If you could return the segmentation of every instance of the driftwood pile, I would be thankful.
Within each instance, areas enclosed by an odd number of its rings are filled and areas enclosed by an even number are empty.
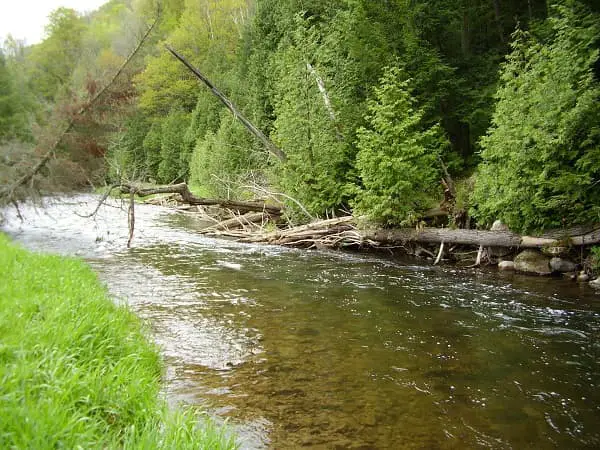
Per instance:
[[[172,194],[166,199],[171,206],[174,201],[188,206],[177,208],[183,212],[195,207],[194,214],[205,214],[212,224],[199,231],[208,236],[229,238],[248,243],[259,243],[303,248],[372,249],[402,249],[403,253],[434,258],[436,264],[443,258],[457,260],[467,260],[479,266],[486,259],[494,263],[494,257],[512,250],[532,248],[542,250],[548,254],[600,243],[600,225],[585,227],[576,227],[550,232],[537,236],[524,236],[508,231],[497,231],[425,227],[393,229],[364,228],[354,216],[348,216],[314,221],[306,225],[296,226],[284,225],[282,207],[260,201],[239,201],[201,198],[193,195],[185,183],[173,185],[150,187],[141,187],[133,185],[117,185],[121,192],[130,196],[130,236],[133,236],[134,212],[134,196],[145,197],[155,194]],[[207,214],[205,208],[215,206],[230,213],[217,219]],[[164,199],[153,199],[153,203],[161,203]]]

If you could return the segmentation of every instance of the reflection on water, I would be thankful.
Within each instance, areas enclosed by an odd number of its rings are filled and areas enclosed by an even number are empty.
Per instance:
[[[95,220],[79,218],[72,211],[90,212],[93,198],[80,197],[67,204],[48,205],[38,211],[25,207],[23,224],[9,210],[4,230],[30,247],[81,255],[95,267],[114,295],[126,302],[148,322],[168,364],[166,390],[170,400],[201,405],[217,417],[229,420],[239,433],[243,448],[316,446],[322,448],[575,448],[600,446],[600,416],[599,371],[600,301],[589,287],[565,281],[417,266],[373,257],[245,245],[203,238],[189,230],[190,218],[155,207],[138,207],[135,248],[126,251],[126,215],[117,207],[105,207]]]

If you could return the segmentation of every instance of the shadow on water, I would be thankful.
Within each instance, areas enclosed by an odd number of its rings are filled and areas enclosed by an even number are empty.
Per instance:
[[[104,208],[95,221],[72,215],[74,209],[90,210],[93,198],[78,197],[65,204],[49,205],[38,211],[25,207],[26,222],[20,223],[9,210],[4,230],[30,247],[84,256],[97,270],[113,294],[127,303],[148,322],[168,364],[165,389],[170,400],[200,405],[219,418],[227,418],[239,433],[243,448],[289,448],[308,446],[327,448],[575,448],[600,446],[600,396],[597,386],[599,374],[600,301],[589,287],[566,281],[428,267],[374,257],[329,252],[301,251],[207,239],[193,233],[193,219],[155,207],[138,207],[138,229],[133,249],[126,250],[126,215],[117,208]]]

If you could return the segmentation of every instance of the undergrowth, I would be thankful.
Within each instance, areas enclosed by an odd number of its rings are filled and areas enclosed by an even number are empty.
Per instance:
[[[147,338],[137,317],[125,307],[117,306],[110,300],[91,269],[78,260],[63,257],[30,253],[11,243],[0,233],[0,266],[3,271],[0,292],[0,448],[201,448],[208,449],[235,448],[233,438],[225,436],[224,431],[190,411],[172,411],[159,396],[161,371],[161,362],[156,348]]]

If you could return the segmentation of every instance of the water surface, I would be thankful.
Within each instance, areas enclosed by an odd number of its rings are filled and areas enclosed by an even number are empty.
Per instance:
[[[195,232],[196,218],[157,207],[138,206],[133,249],[126,249],[128,216],[117,201],[106,207],[93,219],[77,216],[94,210],[94,196],[80,196],[38,207],[22,206],[23,223],[8,209],[3,230],[31,248],[82,256],[96,269],[115,297],[128,303],[147,322],[166,359],[165,390],[170,401],[201,405],[218,419],[227,419],[239,434],[242,448],[600,448],[600,406],[599,379],[600,296],[587,286],[567,281],[418,265],[374,256],[247,245],[202,237]]]

